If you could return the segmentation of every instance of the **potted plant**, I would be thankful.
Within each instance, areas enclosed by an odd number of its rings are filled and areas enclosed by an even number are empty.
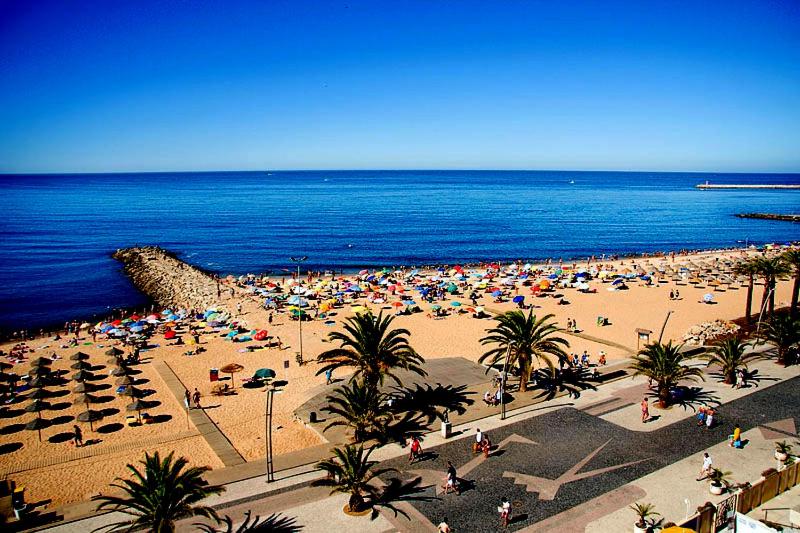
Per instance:
[[[731,472],[723,471],[717,468],[712,467],[708,477],[711,482],[710,485],[710,492],[715,495],[722,495],[730,486],[730,480]]]
[[[785,441],[775,442],[775,458],[783,463],[787,461],[792,450],[793,446],[789,444]]]
[[[655,516],[659,516],[659,513],[655,512],[655,505],[648,503],[637,503],[629,507],[636,513],[638,520],[635,524],[633,529],[634,533],[646,533],[648,529],[648,518]]]

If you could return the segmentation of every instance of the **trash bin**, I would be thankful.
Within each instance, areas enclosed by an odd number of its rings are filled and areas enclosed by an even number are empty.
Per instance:
[[[452,426],[450,422],[442,422],[441,425],[441,436],[446,439],[450,437],[451,435],[452,430]]]
[[[211,368],[209,372],[209,378],[211,382],[215,382],[219,380],[219,370],[216,368]]]
[[[311,411],[309,414],[309,423],[316,423],[317,421],[317,415],[315,411]]]

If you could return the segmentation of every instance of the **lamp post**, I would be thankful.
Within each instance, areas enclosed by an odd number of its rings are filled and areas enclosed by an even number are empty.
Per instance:
[[[267,483],[274,482],[274,470],[272,448],[272,410],[273,398],[275,390],[273,385],[271,382],[267,389],[266,410],[266,426],[267,446],[266,455]]]
[[[299,364],[302,364],[303,360],[302,327],[303,317],[303,313],[302,306],[299,305],[298,321],[299,323]],[[297,278],[298,284],[300,279],[300,265],[309,258],[306,256],[299,257],[290,257],[291,261],[297,264]]]

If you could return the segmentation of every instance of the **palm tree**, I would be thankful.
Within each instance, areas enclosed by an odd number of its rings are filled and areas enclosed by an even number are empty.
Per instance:
[[[738,264],[734,268],[734,272],[738,275],[744,275],[748,276],[748,284],[746,302],[745,313],[746,321],[748,325],[752,323],[752,304],[754,284],[755,277],[758,273],[758,258],[754,259],[751,259]]]
[[[795,248],[788,250],[782,254],[785,263],[791,267],[794,280],[792,293],[790,313],[792,318],[796,320],[798,313],[798,298],[800,295],[800,249]]]
[[[764,288],[761,306],[762,312],[766,307],[768,301],[769,307],[768,316],[774,315],[775,301],[775,288],[777,279],[790,273],[790,268],[781,256],[775,256],[770,258],[766,257],[759,258],[757,261],[757,271],[764,281]]]
[[[321,410],[340,417],[327,425],[325,431],[331,427],[343,425],[353,428],[353,440],[360,443],[373,435],[381,435],[391,417],[386,401],[389,395],[378,392],[377,388],[368,384],[355,381],[350,384],[337,388],[332,395],[327,396],[328,405]]]
[[[561,329],[554,323],[550,321],[555,315],[549,314],[539,319],[530,311],[527,317],[520,310],[508,312],[497,317],[497,327],[487,330],[488,335],[481,339],[481,345],[495,345],[478,359],[480,363],[488,360],[490,367],[507,358],[510,367],[518,367],[520,375],[520,391],[526,391],[532,368],[533,359],[544,362],[553,371],[553,363],[549,357],[567,358],[564,348],[569,348],[569,342],[564,338],[555,336]]]
[[[792,319],[790,315],[783,314],[773,316],[764,326],[759,335],[763,343],[767,342],[775,346],[777,353],[777,364],[786,364],[786,356],[792,348],[797,346],[800,342],[800,321]]]
[[[683,366],[683,362],[689,359],[680,351],[683,345],[673,345],[671,341],[665,345],[657,342],[646,345],[633,359],[630,367],[634,372],[634,376],[642,375],[652,379],[656,382],[660,408],[666,407],[670,397],[670,389],[683,380],[690,379],[697,379],[704,380],[702,372],[699,368]]]
[[[710,353],[706,357],[708,361],[707,366],[718,365],[723,374],[725,384],[734,384],[736,380],[736,373],[739,368],[747,369],[748,363],[754,362],[763,358],[761,354],[751,352],[745,353],[750,343],[744,342],[738,337],[731,337],[715,344]]]
[[[376,500],[380,498],[379,490],[369,482],[377,476],[397,470],[390,468],[372,469],[379,462],[368,460],[375,447],[371,448],[365,453],[363,445],[348,445],[343,448],[334,448],[335,457],[329,460],[320,461],[317,465],[318,469],[327,472],[328,477],[313,481],[312,486],[323,486],[332,487],[331,494],[338,493],[350,494],[348,505],[349,512],[360,512],[366,509],[366,496],[371,500]]]
[[[221,486],[209,485],[202,478],[203,473],[210,469],[206,467],[193,467],[185,469],[189,461],[182,456],[173,462],[173,452],[162,460],[158,451],[152,455],[145,453],[145,460],[140,462],[144,467],[143,471],[130,464],[126,465],[134,479],[117,478],[111,486],[122,491],[126,496],[100,495],[91,499],[98,502],[97,511],[116,511],[133,516],[131,520],[114,523],[100,528],[114,532],[119,531],[149,531],[159,533],[169,533],[175,531],[175,522],[185,518],[200,516],[219,522],[220,519],[214,508],[196,505],[208,496],[224,492],[225,488]]]
[[[355,371],[350,380],[360,378],[372,386],[382,385],[387,375],[399,385],[403,385],[392,371],[399,368],[424,376],[426,372],[420,367],[425,361],[410,345],[407,338],[411,333],[406,329],[389,329],[395,317],[383,317],[382,312],[376,317],[370,313],[348,318],[343,332],[332,332],[328,339],[340,342],[340,347],[323,352],[318,357],[318,362],[324,365],[318,370],[317,375],[343,367],[354,367]]]

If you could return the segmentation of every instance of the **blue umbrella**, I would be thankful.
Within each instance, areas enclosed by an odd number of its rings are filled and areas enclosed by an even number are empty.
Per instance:
[[[412,300],[404,300],[403,303],[408,306],[412,305],[416,305],[416,302]]]
[[[493,297],[497,297],[501,295],[502,293],[502,291],[498,290],[496,290],[491,293],[491,294]]]
[[[612,283],[612,285],[618,285],[624,283],[624,280],[621,278],[616,278]]]
[[[513,303],[520,303],[524,301],[525,297],[522,295],[518,295],[513,298]]]
[[[554,273],[554,274],[549,275],[548,278],[551,279],[557,279],[558,277],[558,275]]]

